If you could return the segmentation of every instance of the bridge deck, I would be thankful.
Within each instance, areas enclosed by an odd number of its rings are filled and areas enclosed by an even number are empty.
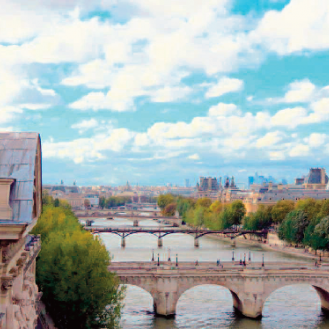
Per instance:
[[[197,266],[195,262],[178,262],[177,268],[175,265],[175,260],[171,261],[161,261],[159,267],[156,261],[152,262],[114,262],[107,268],[111,271],[117,272],[118,274],[131,273],[139,274],[142,272],[150,274],[150,272],[163,272],[163,270],[175,270],[181,272],[195,272],[199,273],[220,272],[239,272],[249,270],[260,270],[269,271],[273,270],[282,272],[285,271],[292,271],[294,270],[299,271],[310,270],[320,272],[329,272],[329,264],[323,264],[316,266],[312,263],[284,262],[265,262],[263,267],[261,262],[247,262],[246,266],[240,264],[238,261],[222,262],[218,265],[214,262],[199,262]]]
[[[91,230],[101,232],[115,232],[126,233],[130,232],[151,233],[190,233],[205,234],[203,233],[209,234],[213,233],[214,234],[241,234],[239,235],[248,234],[267,234],[267,231],[260,231],[238,230],[218,230],[200,229],[196,229],[176,227],[159,228],[155,227],[148,228],[140,227],[115,227],[95,226],[90,227],[85,227],[85,229],[91,231]]]

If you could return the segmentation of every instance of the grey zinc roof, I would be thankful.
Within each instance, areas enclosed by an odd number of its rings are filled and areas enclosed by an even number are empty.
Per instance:
[[[9,203],[13,211],[13,216],[11,221],[0,219],[0,223],[10,223],[15,224],[24,223],[28,224],[32,222],[33,200],[34,176],[37,147],[40,140],[38,133],[11,133],[0,133],[0,178],[12,178],[16,181],[12,184]]]

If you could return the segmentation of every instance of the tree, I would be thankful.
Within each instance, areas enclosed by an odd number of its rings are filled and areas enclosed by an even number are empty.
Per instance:
[[[67,200],[63,199],[59,199],[59,207],[65,208],[67,209],[71,209],[71,206]]]
[[[103,210],[106,204],[106,198],[103,196],[102,195],[99,199],[99,205]]]
[[[287,242],[299,244],[303,242],[305,231],[309,223],[307,215],[304,211],[300,210],[294,210],[288,214],[284,220],[281,224],[279,228],[279,238],[282,240],[286,240]]]
[[[177,202],[177,211],[178,211],[180,216],[185,220],[186,220],[186,213],[187,213],[189,209],[194,208],[195,204],[195,201],[192,199],[188,198],[178,197]]]
[[[232,225],[239,225],[241,222],[246,213],[246,209],[245,206],[241,200],[235,200],[237,201],[233,201],[230,205],[230,209],[232,218],[231,221]]]
[[[244,218],[243,225],[246,230],[253,230],[257,231],[258,230],[266,229],[271,226],[272,222],[271,212],[271,208],[267,206],[261,205],[260,205],[257,211],[254,213],[249,214],[248,216]]]
[[[321,209],[321,201],[316,201],[316,200],[312,198],[307,198],[309,199],[299,200],[296,204],[296,209],[305,212],[307,215],[308,220],[310,221],[317,216]]]
[[[217,200],[211,204],[209,208],[211,212],[216,213],[218,213],[222,211],[223,209],[223,204],[219,201]]]
[[[294,210],[295,205],[293,201],[291,200],[279,200],[273,207],[271,213],[273,220],[274,223],[279,224],[284,220],[287,214],[293,210]]]
[[[58,329],[71,328],[113,328],[117,326],[120,316],[121,305],[123,297],[123,290],[119,288],[119,282],[116,276],[108,271],[107,267],[110,263],[110,256],[105,247],[88,232],[84,231],[72,211],[59,207],[45,206],[42,214],[33,230],[33,234],[41,234],[42,248],[37,260],[37,268],[36,277],[37,283],[43,292],[42,300],[46,305]]]
[[[194,219],[193,221],[195,226],[200,227],[204,226],[205,220],[205,208],[201,206],[198,206],[194,211]]]
[[[329,216],[325,216],[327,217],[322,218],[319,223],[315,226],[314,233],[314,235],[316,239],[316,244],[317,242],[316,248],[311,247],[316,250],[319,249],[324,250],[328,250],[329,244]]]
[[[163,214],[166,216],[174,216],[176,211],[176,203],[170,203],[172,204],[168,204],[163,211]]]
[[[304,235],[303,244],[310,247],[315,250],[322,249],[326,249],[327,245],[327,240],[323,236],[319,236],[315,231],[316,226],[321,222],[321,218],[318,216],[311,220],[305,231]]]
[[[175,199],[174,199],[173,195],[169,194],[159,195],[157,202],[158,202],[158,205],[162,211],[163,211],[168,204],[173,203]]]
[[[84,199],[84,207],[86,208],[90,208],[90,200],[86,199]]]
[[[43,190],[42,193],[42,201],[43,205],[54,205],[54,200],[52,196],[50,196],[48,191],[47,190]]]
[[[218,214],[217,215],[217,224],[218,230],[223,230],[229,228],[233,225],[233,221],[232,218],[233,218],[231,210],[229,207],[225,207],[223,211]]]
[[[322,200],[321,204],[321,208],[319,214],[318,212],[318,217],[321,219],[327,216],[329,216],[329,200]]]
[[[57,197],[54,201],[54,205],[55,207],[59,207],[60,203],[59,199]]]
[[[209,208],[212,203],[211,199],[207,198],[202,198],[198,199],[196,203],[196,207],[201,206],[205,208]]]

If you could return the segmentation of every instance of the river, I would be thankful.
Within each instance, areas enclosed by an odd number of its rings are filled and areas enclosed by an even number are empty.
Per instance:
[[[241,317],[234,312],[231,293],[226,288],[213,285],[204,285],[193,288],[185,292],[180,298],[177,305],[175,318],[169,319],[154,316],[152,298],[149,293],[138,287],[128,285],[122,313],[121,325],[123,329],[174,329],[191,328],[196,329],[213,328],[269,329],[296,328],[329,328],[329,319],[322,313],[318,295],[312,287],[307,285],[295,285],[282,288],[272,293],[265,303],[263,310],[263,316],[261,320],[253,320]],[[120,245],[120,237],[113,234],[102,233],[101,238],[112,256],[112,261],[151,261],[153,248],[156,256],[159,252],[160,260],[167,259],[169,246],[172,259],[178,254],[179,261],[213,261],[215,264],[217,259],[228,262],[232,257],[232,247],[228,242],[206,237],[201,238],[199,248],[195,248],[193,237],[182,234],[169,235],[163,239],[163,248],[157,249],[157,237],[147,234],[136,234],[126,238],[126,246],[123,250]],[[256,261],[261,261],[263,252],[265,256],[265,262],[270,261],[298,261],[305,262],[306,260],[270,251],[265,251],[255,246],[236,246],[235,251],[235,256],[237,260],[250,250],[252,259]],[[131,221],[122,219],[112,220],[95,220],[94,225],[123,226],[132,225]],[[147,220],[140,222],[140,226],[155,226],[160,224],[154,221]]]

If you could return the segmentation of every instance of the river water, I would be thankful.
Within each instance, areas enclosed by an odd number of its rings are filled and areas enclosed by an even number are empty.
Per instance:
[[[191,328],[195,329],[212,328],[274,329],[289,328],[329,328],[329,319],[322,313],[318,295],[312,287],[307,285],[295,285],[282,288],[272,293],[264,305],[262,320],[253,320],[241,317],[234,312],[231,293],[226,288],[214,285],[204,285],[193,288],[185,292],[180,298],[177,305],[175,318],[171,319],[156,317],[153,311],[153,303],[151,295],[139,287],[128,285],[122,313],[121,325],[123,329],[174,329]],[[126,238],[126,248],[121,248],[121,238],[113,234],[102,233],[101,237],[112,257],[112,261],[150,261],[152,256],[152,249],[154,249],[155,255],[160,254],[160,260],[166,260],[170,249],[172,261],[177,253],[179,261],[211,261],[215,264],[217,259],[224,261],[230,261],[232,257],[232,248],[229,242],[214,239],[210,237],[201,237],[199,248],[195,248],[193,237],[182,234],[167,235],[163,240],[163,248],[157,249],[157,238],[149,234],[136,234]],[[257,247],[245,246],[236,246],[235,251],[235,258],[238,259],[250,251],[252,260],[261,261],[264,252],[265,261],[305,262],[305,259],[285,255],[277,252],[265,251]],[[111,221],[99,219],[93,225],[122,226],[132,225],[132,221],[121,219]],[[154,226],[159,225],[156,221],[147,220],[140,222],[140,226]]]

